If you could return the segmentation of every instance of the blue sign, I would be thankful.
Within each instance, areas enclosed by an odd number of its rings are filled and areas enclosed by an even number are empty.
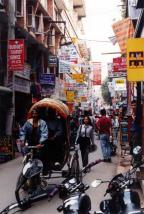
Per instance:
[[[40,84],[43,85],[55,85],[55,74],[40,74]]]

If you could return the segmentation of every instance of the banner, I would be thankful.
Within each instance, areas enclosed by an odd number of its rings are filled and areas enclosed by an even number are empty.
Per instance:
[[[92,68],[93,74],[93,79],[92,82],[93,80],[93,85],[101,85],[101,62],[92,62],[92,64],[93,70]]]
[[[126,45],[127,39],[133,37],[134,31],[134,29],[132,21],[129,17],[125,19],[124,19],[113,24],[112,27],[117,39],[117,41],[121,50],[122,54],[125,54],[126,52]]]
[[[75,95],[74,97],[74,91],[68,91],[67,89],[66,94],[66,98],[67,102],[74,102]]]
[[[113,58],[113,72],[126,72],[126,58],[124,57],[116,57],[118,58]]]
[[[22,39],[18,39],[14,40],[8,40],[8,61],[7,63],[8,71],[23,71],[24,69],[24,61],[25,57],[24,46],[24,40]]]
[[[144,81],[144,38],[130,38],[132,39],[128,39],[127,44],[127,77],[128,81]]]

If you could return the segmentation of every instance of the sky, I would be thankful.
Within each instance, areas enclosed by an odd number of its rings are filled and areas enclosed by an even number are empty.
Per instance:
[[[87,46],[90,47],[92,56],[92,61],[101,61],[103,64],[103,70],[107,70],[105,67],[107,63],[108,62],[112,62],[112,58],[116,57],[120,55],[110,54],[105,55],[101,53],[118,52],[120,51],[118,44],[114,45],[110,42],[100,42],[101,41],[110,41],[108,37],[113,36],[114,36],[114,34],[112,28],[112,24],[117,21],[121,20],[120,7],[120,0],[85,0],[86,6],[86,18],[83,19],[85,34],[84,38],[85,38],[87,42]],[[103,71],[104,77],[105,79],[106,72]],[[93,41],[87,41],[89,40],[95,40],[99,41],[99,42]]]

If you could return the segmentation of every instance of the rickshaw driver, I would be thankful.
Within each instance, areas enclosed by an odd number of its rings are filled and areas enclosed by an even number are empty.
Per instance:
[[[37,146],[38,149],[39,147],[39,151],[38,156],[43,163],[43,172],[44,174],[46,170],[47,172],[47,154],[46,141],[48,138],[48,130],[47,125],[45,121],[41,119],[39,119],[39,113],[37,109],[34,109],[32,112],[31,117],[32,118],[28,119],[20,130],[20,132],[19,137],[21,141],[21,146],[24,148],[26,140],[29,146]]]
[[[46,121],[48,129],[49,134],[48,141],[48,145],[47,143],[48,149],[47,148],[48,153],[47,155],[49,166],[53,168],[57,167],[61,164],[63,157],[63,151],[62,144],[64,140],[64,129],[62,123],[62,121],[57,117],[56,110],[51,108],[48,108],[46,114]]]

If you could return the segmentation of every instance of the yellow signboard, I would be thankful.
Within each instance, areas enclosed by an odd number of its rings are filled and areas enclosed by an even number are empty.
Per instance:
[[[66,91],[66,96],[67,102],[74,102],[74,97],[75,99],[74,92],[75,91],[72,91],[68,90],[70,91]]]
[[[124,84],[125,83],[124,79],[119,79],[115,81],[117,85],[118,84]]]
[[[144,81],[144,38],[130,38],[132,39],[128,39],[127,44],[127,77],[128,81]]]
[[[72,74],[72,79],[76,80],[77,83],[83,83],[85,78],[85,74]]]

